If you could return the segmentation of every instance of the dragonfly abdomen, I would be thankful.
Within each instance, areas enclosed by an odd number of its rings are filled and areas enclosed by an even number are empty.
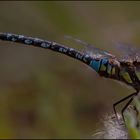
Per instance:
[[[94,59],[90,62],[90,66],[98,73],[99,73],[100,76],[109,77],[111,78],[119,76],[118,75],[118,67],[115,67],[117,66],[112,64],[112,62],[111,64],[109,58],[103,58],[99,59]]]
[[[84,54],[78,51],[73,48],[70,48],[60,44],[53,42],[37,38],[27,37],[22,35],[18,35],[9,33],[1,33],[0,31],[0,40],[11,41],[11,42],[15,42],[27,45],[31,45],[42,48],[46,49],[50,49],[50,50],[58,52],[66,55],[78,60],[82,61],[82,62],[87,64],[88,65],[91,63],[89,62],[93,59],[89,56],[90,55]]]
[[[48,49],[61,53],[74,58],[81,61],[86,64],[89,65],[101,76],[117,79],[117,69],[114,64],[115,60],[113,58],[111,62],[110,59],[111,58],[94,58],[91,56],[85,53],[82,53],[78,51],[73,48],[70,48],[60,44],[53,42],[37,38],[27,37],[22,35],[18,35],[9,33],[0,33],[0,40],[11,41],[11,42],[15,42],[27,45],[32,45],[38,47],[45,48],[43,49]]]

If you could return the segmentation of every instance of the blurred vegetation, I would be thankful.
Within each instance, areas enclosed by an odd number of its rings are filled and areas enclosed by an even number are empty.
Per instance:
[[[133,109],[129,107],[129,110],[126,111],[125,114],[126,125],[128,132],[130,140],[131,139],[140,139],[140,103],[138,98],[136,96],[134,99],[135,107],[133,107]]]
[[[0,41],[0,103],[0,138],[92,138],[93,131],[102,126],[100,119],[107,112],[113,112],[112,104],[121,98],[133,92],[133,89],[130,89],[123,85],[118,84],[117,82],[109,79],[100,78],[94,71],[85,65],[73,59],[51,51],[32,47],[26,47],[23,45]],[[140,10],[140,1],[122,1],[124,2],[116,1],[101,2],[93,1],[12,1],[0,1],[0,32],[9,32],[46,39],[51,41],[55,41],[62,44],[79,49],[83,49],[81,46],[69,41],[64,38],[65,35],[70,35],[74,37],[82,39],[100,48],[116,53],[113,47],[115,42],[124,42],[139,46],[140,42],[140,18],[139,14]]]

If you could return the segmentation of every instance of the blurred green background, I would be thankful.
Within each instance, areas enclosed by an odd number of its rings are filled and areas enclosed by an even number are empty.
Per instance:
[[[91,68],[81,62],[55,52],[38,48],[30,47],[23,45],[0,41],[0,138],[92,138],[92,134],[97,128],[102,127],[102,118],[107,113],[113,112],[112,104],[121,98],[133,92],[133,90],[112,80],[99,77]],[[67,46],[79,49],[82,49],[82,47],[71,41],[65,39],[64,36],[67,35],[82,39],[102,49],[115,53],[115,51],[113,47],[114,43],[119,41],[132,44],[136,46],[140,46],[140,15],[140,1],[130,1],[123,2],[115,1],[108,2],[86,1],[21,1],[0,1],[0,32],[8,32],[41,38],[67,45]]]

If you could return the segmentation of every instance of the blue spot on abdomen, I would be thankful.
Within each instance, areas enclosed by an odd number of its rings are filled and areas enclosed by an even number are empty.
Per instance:
[[[90,63],[90,66],[97,72],[98,72],[100,67],[101,61],[102,60],[97,60],[93,59]]]
[[[103,58],[102,61],[102,63],[103,65],[107,63],[108,61],[108,59],[107,58]]]
[[[93,59],[90,63],[90,66],[97,72],[99,72],[100,67],[103,65],[105,66],[106,63],[108,63],[108,59],[106,58],[102,58],[104,59],[97,60]]]

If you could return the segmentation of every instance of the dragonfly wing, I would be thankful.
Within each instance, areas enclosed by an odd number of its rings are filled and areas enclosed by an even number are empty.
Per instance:
[[[100,58],[105,57],[110,58],[114,58],[115,56],[106,51],[100,50],[102,49],[97,48],[94,46],[80,39],[74,38],[70,36],[66,36],[66,38],[73,40],[78,43],[79,43],[84,46],[84,49],[82,49],[82,52],[87,54],[94,58]]]
[[[118,51],[119,50],[120,55],[119,58],[120,61],[124,61],[129,62],[127,61],[135,62],[133,61],[140,62],[140,49],[137,48],[132,46],[132,45],[124,43],[120,43],[120,42],[116,44],[115,47]]]
[[[100,49],[95,47],[96,46],[94,46],[90,44],[88,44],[88,46],[87,44],[83,50],[83,52],[87,53],[88,54],[93,57],[98,57],[103,58],[107,57],[105,58],[115,58],[115,56],[106,51]]]

